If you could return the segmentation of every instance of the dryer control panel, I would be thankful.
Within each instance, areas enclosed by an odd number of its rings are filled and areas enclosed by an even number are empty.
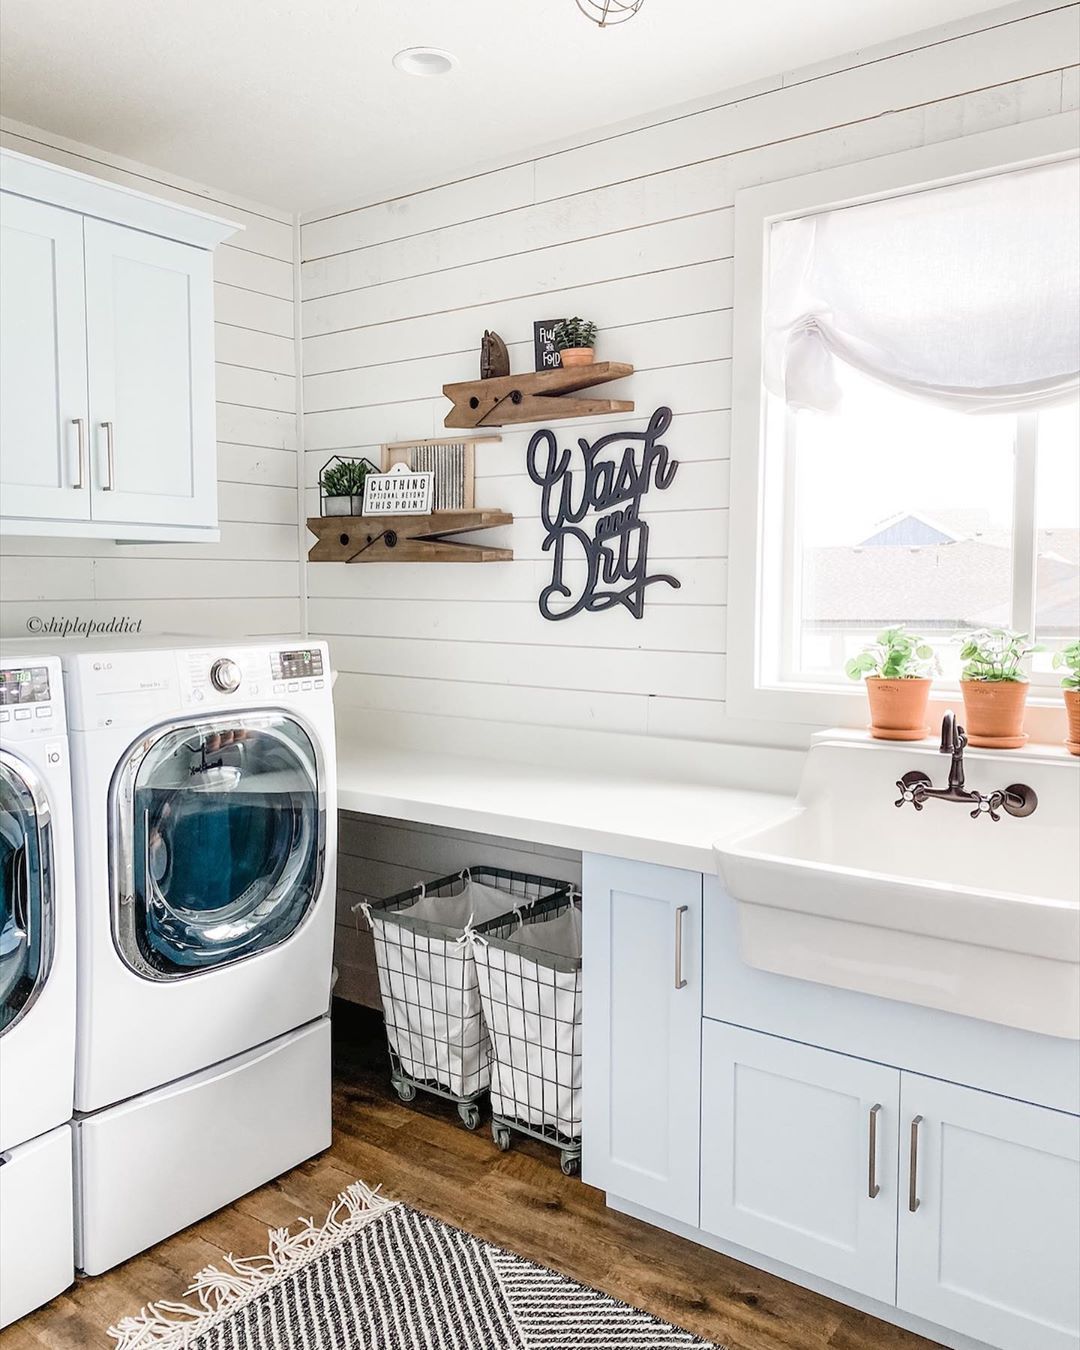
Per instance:
[[[206,648],[178,653],[184,705],[242,703],[248,706],[253,700],[271,702],[283,695],[314,693],[329,688],[324,652],[320,646],[276,646]]]
[[[57,663],[39,658],[20,663],[6,663],[0,667],[0,728],[5,739],[23,739],[27,737],[64,732],[62,681]]]

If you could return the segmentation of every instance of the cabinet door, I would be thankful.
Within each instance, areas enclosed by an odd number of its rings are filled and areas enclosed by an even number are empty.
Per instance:
[[[87,461],[87,397],[82,216],[56,207],[6,193],[0,196],[0,510],[7,517],[41,517],[67,520],[88,518],[91,509]]]
[[[702,1052],[702,1149],[701,1228],[719,1237],[890,1304],[895,1296],[897,1136],[900,1086],[898,1070],[720,1023],[705,1021]]]
[[[698,1222],[701,1000],[700,956],[702,879],[700,874],[587,854],[583,862],[583,1178],[611,1194],[695,1226]]]
[[[898,1304],[903,1309],[1006,1350],[1076,1350],[1080,1333],[1080,1118],[905,1072],[902,1087],[902,1137],[903,1167],[899,1233]]]
[[[204,250],[89,218],[85,226],[90,413],[92,421],[92,510],[94,520],[139,523],[203,526],[216,524],[216,472],[211,255]]]

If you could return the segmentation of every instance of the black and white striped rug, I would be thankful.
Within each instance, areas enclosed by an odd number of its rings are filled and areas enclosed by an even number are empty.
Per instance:
[[[121,1350],[666,1350],[677,1347],[721,1348],[620,1301],[374,1193],[358,1183],[340,1196],[322,1228],[308,1222],[296,1233],[274,1230],[266,1257],[230,1260],[199,1273],[189,1291],[190,1303],[157,1303],[110,1329]]]

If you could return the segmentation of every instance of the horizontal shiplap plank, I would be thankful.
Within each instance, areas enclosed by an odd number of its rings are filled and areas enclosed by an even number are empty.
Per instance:
[[[235,248],[227,242],[216,249],[214,255],[214,278],[222,284],[273,297],[292,303],[294,291],[294,269],[292,260],[281,260]]]
[[[527,683],[536,687],[582,691],[647,694],[676,692],[685,697],[723,697],[724,657],[719,654],[580,648],[538,645],[522,646],[494,643],[460,643],[425,640],[330,636],[335,667],[362,673],[499,685]]]
[[[290,301],[214,281],[214,314],[217,322],[291,339],[294,333],[293,318],[294,305]]]
[[[647,699],[644,695],[458,682],[447,678],[412,679],[396,674],[388,677],[345,673],[340,673],[335,695],[342,707],[351,706],[377,712],[402,712],[581,729],[597,729],[643,735],[647,730]]]
[[[297,483],[298,456],[295,451],[218,442],[218,480],[239,483],[265,484],[293,488]]]
[[[428,315],[370,326],[358,309],[355,329],[327,335],[304,335],[304,367],[307,374],[473,350],[478,363],[480,341],[485,327],[494,327],[509,344],[532,342],[534,320],[576,313],[588,314],[605,331],[615,327],[731,307],[732,299],[732,268],[730,260],[667,268],[662,258],[654,258],[651,272],[479,306],[469,305],[448,313]]]
[[[294,597],[297,589],[296,561],[238,561],[186,559],[182,561],[145,559],[98,559],[92,563],[96,598],[104,600],[222,599],[232,597],[265,599]]]
[[[284,337],[219,321],[215,323],[215,354],[218,362],[258,370],[293,376],[296,370],[295,345],[292,336]]]
[[[219,482],[219,512],[222,519],[230,521],[247,521],[271,524],[296,523],[297,505],[296,493],[293,489],[265,484]]]
[[[669,268],[730,257],[732,249],[733,212],[725,210],[623,231],[597,239],[584,240],[507,259],[466,266],[439,273],[342,292],[302,302],[304,333],[312,335],[356,327],[358,315],[366,325],[523,297],[544,295],[551,291],[656,271],[658,258]]]
[[[291,374],[281,374],[224,363],[218,360],[215,373],[217,397],[221,403],[236,404],[285,413],[294,417],[296,404],[295,377]]]
[[[0,558],[24,557],[31,558],[54,557],[74,558],[115,557],[175,559],[179,564],[189,559],[297,559],[298,537],[295,525],[222,521],[219,542],[202,544],[179,542],[156,544],[128,544],[109,541],[21,536],[0,536]]]
[[[373,244],[457,222],[474,220],[511,210],[533,199],[533,165],[527,163],[438,186],[424,192],[306,222],[303,227],[304,257],[312,258]]]
[[[533,602],[446,601],[437,606],[425,602],[382,599],[309,599],[309,622],[314,632],[333,634],[361,633],[368,637],[384,637],[449,642],[535,644],[566,647],[617,648],[660,651],[724,652],[726,644],[726,611],[721,604],[660,606],[649,612],[648,622],[640,621],[621,605],[599,615],[578,614],[561,621],[546,620]]]
[[[535,605],[541,589],[549,583],[553,569],[549,557],[542,561],[516,561],[508,565],[468,567],[431,564],[420,567],[395,566],[379,567],[317,563],[307,564],[308,597],[318,600],[379,598],[388,601],[424,601],[434,607],[448,601],[467,601],[497,604],[526,601]],[[654,586],[648,593],[649,616],[657,605],[714,605],[726,603],[727,563],[723,558],[668,559],[649,553],[650,571],[677,576],[680,587]],[[586,564],[574,560],[563,569],[566,583],[578,594],[586,578]]]
[[[295,451],[297,442],[296,413],[247,406],[218,399],[217,407],[217,436],[220,441],[276,449]]]

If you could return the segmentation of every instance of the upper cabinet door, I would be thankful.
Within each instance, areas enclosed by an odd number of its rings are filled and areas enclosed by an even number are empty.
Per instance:
[[[212,261],[208,251],[88,217],[85,223],[85,252],[93,517],[99,521],[202,526],[216,523],[216,459],[213,380]]]
[[[0,508],[5,516],[81,520],[89,519],[88,426],[83,258],[83,218],[78,214],[8,193],[0,194]]]
[[[1004,1350],[1075,1350],[1080,1336],[1080,1120],[1075,1116],[904,1072],[902,1076],[902,1151],[897,1302],[901,1308]]]
[[[583,1178],[612,1195],[695,1226],[698,1222],[700,1096],[702,876],[698,873],[587,854],[583,860]]]

